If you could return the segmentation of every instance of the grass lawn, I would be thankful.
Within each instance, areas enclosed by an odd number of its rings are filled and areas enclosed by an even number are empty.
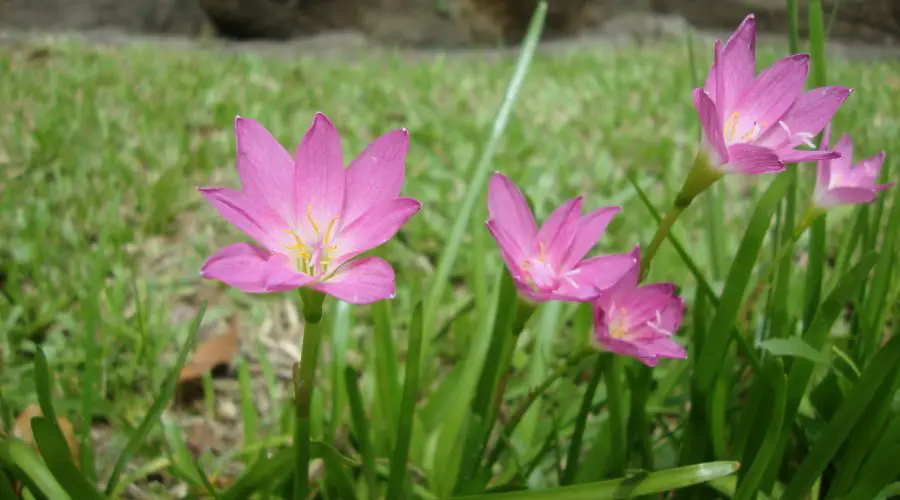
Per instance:
[[[252,55],[193,51],[161,51],[151,46],[104,48],[58,43],[42,46],[0,47],[0,254],[0,386],[6,413],[14,416],[36,400],[31,363],[37,344],[44,347],[55,375],[56,409],[81,426],[81,382],[89,348],[101,362],[93,411],[96,463],[102,477],[153,399],[185,337],[185,326],[202,301],[210,301],[200,341],[236,328],[240,359],[251,376],[239,382],[234,370],[204,381],[215,389],[197,397],[185,393],[164,417],[182,427],[190,449],[202,452],[204,468],[226,477],[241,468],[238,454],[261,440],[279,440],[280,412],[302,330],[292,295],[248,296],[197,276],[201,264],[215,249],[242,238],[195,191],[201,185],[235,186],[233,119],[237,114],[261,121],[287,147],[293,150],[317,111],[324,111],[341,131],[347,161],[375,137],[393,128],[408,127],[412,139],[404,194],[422,200],[424,207],[394,240],[377,251],[397,270],[397,298],[388,306],[348,308],[329,303],[341,321],[330,327],[346,339],[346,352],[327,341],[322,363],[323,389],[317,393],[320,413],[334,388],[331,364],[337,359],[359,369],[365,402],[378,406],[373,374],[381,367],[373,334],[373,319],[394,318],[393,336],[402,360],[410,310],[427,285],[512,72],[514,60],[449,57],[411,63],[400,55],[339,62],[305,56],[289,61]],[[696,152],[699,130],[690,95],[694,79],[685,45],[671,44],[640,48],[586,50],[536,57],[492,167],[517,181],[533,200],[539,221],[563,200],[582,193],[589,209],[611,204],[624,206],[596,250],[621,252],[650,241],[656,227],[625,176],[633,168],[657,207],[667,209]],[[858,156],[887,150],[889,163],[900,148],[900,62],[831,60],[828,80],[857,89],[834,120],[837,133],[852,132]],[[770,179],[729,177],[713,197],[697,201],[675,230],[719,290],[754,202]],[[460,322],[435,338],[433,372],[420,405],[420,434],[414,436],[412,460],[431,484],[439,481],[440,442],[428,435],[448,413],[439,403],[453,398],[437,389],[468,350],[477,331],[474,319]],[[522,340],[513,365],[524,375],[511,381],[506,397],[518,399],[588,334],[564,321],[575,309],[557,305],[542,311]],[[472,231],[483,231],[484,207],[479,208],[453,272],[453,289],[439,315],[444,322],[486,283],[494,283],[502,268],[492,239],[471,239]],[[578,385],[566,380],[529,424],[535,441],[544,442],[548,427],[564,433],[580,399]],[[174,485],[163,450],[163,431],[158,428],[150,437],[131,470],[139,484],[152,472],[164,472],[165,488]],[[665,244],[653,268],[653,280],[675,280],[690,304],[696,284],[676,254]],[[242,393],[252,396],[260,430],[254,439],[242,439]],[[706,213],[721,213],[721,257],[710,256]],[[837,236],[848,230],[853,212],[849,208],[829,217],[830,233]],[[327,419],[316,432],[347,441],[340,426]],[[760,69],[781,55],[770,48],[761,48]],[[704,75],[712,49],[703,45],[697,65]],[[801,193],[811,190],[813,168],[805,166]],[[665,362],[654,374],[663,381],[678,363]],[[554,483],[548,470],[531,478],[537,485]],[[675,464],[662,446],[656,467]],[[797,263],[804,267],[802,239]],[[832,238],[827,248],[832,255],[838,246]]]

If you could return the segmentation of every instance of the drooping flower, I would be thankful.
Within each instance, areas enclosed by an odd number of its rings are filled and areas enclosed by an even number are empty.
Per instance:
[[[840,158],[828,160],[823,160],[818,163],[817,178],[813,199],[815,204],[819,209],[824,210],[842,205],[870,203],[875,201],[878,192],[894,185],[894,182],[878,185],[877,178],[885,158],[883,151],[853,164],[853,144],[849,135],[845,135],[834,145],[834,150],[841,154]],[[830,126],[823,135],[822,144],[823,149],[828,147],[830,132]]]
[[[236,117],[237,169],[243,190],[215,187],[198,189],[224,218],[255,240],[261,247],[245,243],[232,244],[220,250],[207,260],[200,274],[206,278],[218,280],[248,293],[280,292],[308,286],[350,303],[363,304],[394,297],[394,271],[385,260],[374,257],[353,258],[388,241],[421,206],[417,200],[399,197],[405,174],[405,158],[408,147],[408,134],[406,129],[389,132],[372,143],[345,170],[339,133],[324,114],[318,113],[298,147],[293,158],[262,125],[248,118]]]
[[[827,125],[852,89],[836,86],[822,87],[803,92],[809,66],[809,56],[804,54],[783,58],[759,74],[755,75],[756,57],[755,53],[756,31],[755,20],[752,14],[747,16],[723,47],[718,40],[715,45],[715,61],[709,71],[704,87],[693,90],[693,99],[704,133],[704,148],[711,168],[720,173],[734,173],[757,174],[783,171],[786,163],[807,162],[839,157],[834,151],[817,150],[811,140]],[[805,145],[813,150],[796,149]]]
[[[684,310],[683,300],[676,295],[674,283],[655,283],[638,286],[639,272],[636,265],[614,285],[593,302],[595,329],[594,340],[601,348],[622,355],[634,357],[646,365],[655,366],[660,358],[683,359],[687,357],[686,350],[672,339],[680,324]],[[632,253],[635,259],[641,258],[637,246]]]
[[[534,302],[554,300],[584,302],[595,299],[602,291],[611,286],[637,262],[629,253],[616,254],[583,259],[603,234],[614,215],[620,211],[619,207],[605,207],[581,216],[582,197],[570,200],[555,210],[539,230],[524,196],[510,180],[496,172],[491,178],[488,189],[489,220],[485,223],[498,244],[503,259],[521,294]]]

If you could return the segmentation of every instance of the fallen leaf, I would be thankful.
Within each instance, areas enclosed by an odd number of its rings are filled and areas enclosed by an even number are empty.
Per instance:
[[[228,330],[225,334],[207,339],[198,346],[187,363],[182,370],[179,377],[179,383],[184,383],[198,379],[218,366],[231,362],[238,353],[238,347],[237,324],[233,320],[229,325]]]
[[[39,452],[33,437],[31,422],[32,418],[42,416],[41,408],[37,405],[31,404],[16,418],[13,435],[32,447]],[[79,463],[80,448],[74,436],[74,430],[72,425],[65,417],[57,416],[57,422],[74,460],[77,466]]]

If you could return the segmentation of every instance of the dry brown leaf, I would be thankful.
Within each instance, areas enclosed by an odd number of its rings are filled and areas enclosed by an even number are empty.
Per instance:
[[[204,374],[211,371],[217,366],[231,362],[238,353],[239,349],[238,343],[237,326],[235,322],[230,322],[228,330],[225,334],[207,339],[198,346],[188,362],[181,371],[178,383],[182,383],[199,379]]]
[[[33,437],[31,423],[32,418],[42,416],[41,408],[37,405],[31,404],[16,418],[13,435],[32,447],[37,451],[38,450]],[[57,422],[59,427],[77,466],[79,462],[80,448],[74,436],[74,429],[71,423],[65,417],[57,416]]]

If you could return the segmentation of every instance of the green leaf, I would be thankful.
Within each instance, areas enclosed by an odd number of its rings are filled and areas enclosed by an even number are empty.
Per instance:
[[[378,484],[375,466],[375,458],[371,443],[368,422],[363,404],[362,397],[358,384],[356,372],[351,367],[347,367],[344,376],[353,425],[362,459],[363,476],[366,482],[369,497],[373,500],[378,499]]]
[[[471,421],[464,441],[462,459],[463,468],[457,480],[456,491],[469,491],[480,483],[475,475],[484,470],[481,465],[484,450],[490,435],[497,399],[496,394],[499,378],[508,369],[511,359],[510,355],[520,331],[516,331],[517,310],[522,306],[517,304],[518,295],[513,280],[508,271],[503,269],[493,329],[487,354],[480,368],[480,375],[471,406]]]
[[[704,391],[709,391],[722,365],[730,337],[726,333],[732,331],[736,322],[746,288],[763,242],[770,224],[772,216],[790,183],[791,179],[787,176],[779,176],[769,187],[756,206],[729,271],[716,313],[708,329],[710,333],[704,341],[704,345],[697,361],[695,378],[697,387]],[[695,411],[704,411],[697,407]]]
[[[161,422],[164,435],[168,449],[167,453],[173,469],[180,479],[187,481],[193,486],[203,487],[203,482],[198,473],[197,468],[194,464],[195,460],[182,437],[182,432],[176,423],[169,419],[164,417]]]
[[[821,352],[811,346],[799,336],[793,336],[786,338],[774,338],[763,341],[758,344],[758,348],[762,349],[775,356],[784,357],[799,357],[817,363],[827,363],[830,359]]]
[[[755,497],[771,459],[776,451],[782,426],[776,424],[782,421],[785,409],[786,397],[785,391],[786,383],[783,366],[779,358],[770,358],[769,362],[764,367],[765,371],[764,375],[769,391],[767,395],[767,406],[771,407],[770,413],[763,418],[757,418],[756,436],[762,435],[762,441],[752,460],[751,465],[746,474],[739,480],[733,500],[751,500]],[[744,463],[748,462],[748,457],[744,457]]]
[[[706,482],[735,472],[740,465],[736,462],[711,462],[651,473],[642,472],[621,479],[536,491],[525,491],[457,497],[472,500],[587,500],[622,499],[669,491]]]
[[[862,324],[861,355],[860,359],[866,362],[870,359],[882,339],[885,321],[885,312],[891,305],[888,301],[888,296],[893,275],[892,269],[897,257],[897,241],[900,237],[900,193],[900,189],[894,189],[893,204],[887,228],[880,251],[880,259],[876,265],[869,290],[866,295],[860,320]]]
[[[187,338],[180,351],[172,370],[160,389],[157,396],[136,430],[130,437],[115,463],[109,478],[105,492],[106,496],[115,496],[121,475],[129,461],[148,434],[157,423],[169,400],[173,397],[179,375],[195,342],[196,335],[206,310],[205,301],[201,306],[188,330]]]
[[[96,488],[82,474],[77,468],[71,458],[71,452],[57,425],[45,417],[36,417],[31,419],[32,432],[36,443],[46,464],[56,479],[65,490],[80,500],[98,499],[102,500],[104,498]]]
[[[414,425],[414,414],[419,387],[419,367],[423,325],[422,308],[421,304],[417,304],[413,313],[408,341],[407,362],[403,395],[397,429],[397,443],[390,464],[390,473],[386,498],[400,498],[404,496],[403,491],[406,474],[410,443]]]
[[[895,444],[890,449],[888,454],[878,457],[878,460],[873,460],[863,471],[852,490],[847,495],[843,497],[843,500],[869,500],[875,498],[878,493],[895,479],[900,473],[900,444]]]
[[[441,252],[424,307],[424,324],[426,329],[424,335],[423,360],[430,360],[430,342],[435,332],[437,314],[449,281],[449,277],[464,241],[463,237],[469,225],[477,202],[487,180],[494,156],[497,151],[538,44],[547,13],[547,1],[542,0],[538,5],[530,24],[523,43],[513,76],[507,88],[505,96],[494,121],[490,136],[471,178],[466,183],[467,188],[452,227]]]
[[[562,486],[573,484],[575,480],[581,455],[581,448],[588,417],[591,412],[595,395],[604,370],[604,366],[613,361],[607,356],[602,355],[597,357],[593,370],[592,376],[585,390],[577,416],[567,455],[565,471],[559,482]],[[612,434],[618,433],[620,429],[615,429]]]
[[[395,440],[395,433],[398,411],[398,404],[397,397],[401,391],[398,375],[396,355],[392,333],[391,306],[390,301],[380,301],[371,305],[374,323],[374,363],[375,389],[378,396],[375,402],[373,411],[377,411],[378,419],[373,426],[377,432],[377,436],[372,436],[374,446],[379,450],[390,450]]]
[[[34,452],[28,446],[18,439],[6,439],[0,442],[0,460],[9,467],[16,467],[25,477],[21,478],[29,482],[29,489],[33,489],[34,493],[40,492],[47,498],[53,500],[67,500],[71,498],[63,487],[58,483],[53,474]]]
[[[826,437],[815,442],[791,481],[786,488],[782,498],[786,500],[800,499],[806,494],[831,461],[856,424],[862,414],[870,410],[870,404],[879,387],[900,360],[900,323],[898,323],[893,336],[885,346],[880,350],[871,363],[867,366],[841,406],[819,435]]]
[[[245,359],[239,359],[237,367],[237,371],[240,394],[240,402],[243,425],[243,434],[244,446],[253,447],[257,441],[259,436],[258,425],[258,416],[256,411],[251,382],[251,376]]]
[[[333,442],[338,427],[341,423],[346,406],[346,383],[343,377],[347,364],[347,353],[350,348],[349,344],[353,318],[351,307],[349,303],[341,301],[335,301],[329,316],[332,321],[332,326],[329,338],[331,342],[331,361],[330,366],[332,379],[330,384],[332,397],[331,414],[326,432],[326,442]]]

